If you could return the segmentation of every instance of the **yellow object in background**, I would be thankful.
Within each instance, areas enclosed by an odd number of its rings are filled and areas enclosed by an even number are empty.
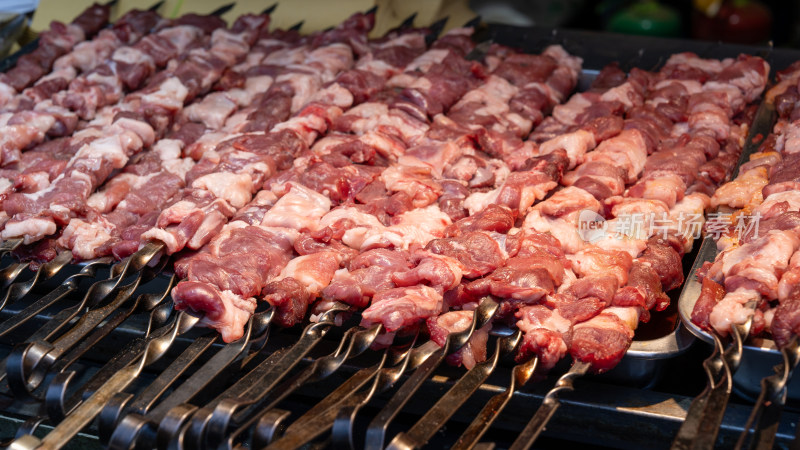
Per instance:
[[[694,8],[700,11],[710,18],[716,16],[722,6],[723,0],[693,0],[693,4]]]
[[[229,23],[237,17],[246,13],[259,13],[277,1],[278,5],[271,18],[271,28],[288,28],[304,20],[301,32],[307,33],[324,29],[339,23],[357,11],[365,11],[377,4],[376,25],[372,35],[379,36],[396,25],[413,13],[417,13],[415,24],[419,26],[426,26],[445,16],[449,17],[446,29],[459,27],[475,16],[468,7],[468,0],[236,0],[234,8],[222,16]],[[33,18],[32,28],[37,31],[45,30],[52,20],[68,22],[83,10],[94,2],[90,0],[40,0],[39,6]],[[223,0],[166,0],[158,11],[162,16],[172,18],[188,12],[207,13],[231,1]],[[112,12],[112,20],[133,8],[147,8],[155,4],[158,0],[118,0]]]

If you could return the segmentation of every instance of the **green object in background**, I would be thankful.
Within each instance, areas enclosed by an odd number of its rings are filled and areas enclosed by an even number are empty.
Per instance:
[[[644,0],[636,3],[623,9],[612,16],[606,25],[606,30],[619,33],[668,37],[681,36],[681,20],[677,11],[654,0]]]

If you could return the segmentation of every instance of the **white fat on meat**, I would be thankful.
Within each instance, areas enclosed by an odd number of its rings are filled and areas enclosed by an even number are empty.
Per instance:
[[[352,141],[352,137],[344,135],[329,135],[322,137],[311,147],[311,151],[314,155],[321,156],[327,155],[331,153],[332,149],[339,145],[349,143]]]
[[[588,192],[578,187],[571,186],[559,190],[554,193],[548,198],[533,206],[533,209],[539,211],[543,214],[553,217],[557,217],[565,220],[569,223],[577,225],[578,219],[584,211],[591,211],[597,213],[603,212],[603,205]]]
[[[362,312],[362,325],[368,325],[376,323],[382,323],[388,332],[393,332],[406,326],[414,324],[440,313],[443,305],[443,299],[442,294],[432,287],[424,285],[416,285],[418,286],[391,289],[377,294],[373,297],[372,304]]]
[[[395,47],[421,48],[425,48],[425,36],[421,33],[415,32],[411,32],[396,36],[384,42],[380,42],[372,44],[373,49],[383,49]]]
[[[277,201],[273,207],[264,215],[261,225],[266,226],[283,227],[313,231],[318,229],[320,220],[331,208],[331,202],[329,198],[300,184],[291,183],[291,187],[287,193]]]
[[[723,205],[733,208],[743,208],[749,205],[754,205],[761,204],[763,199],[762,190],[769,182],[768,175],[768,168],[760,166],[748,170],[738,175],[736,179],[726,183],[717,188],[710,200],[712,207],[717,207]]]
[[[548,56],[554,59],[558,62],[559,66],[563,66],[569,69],[572,76],[576,80],[582,69],[583,59],[577,56],[572,55],[568,52],[560,45],[557,44],[548,46],[542,53],[543,56]]]
[[[406,212],[396,217],[396,224],[386,227],[373,215],[360,211],[353,207],[340,207],[332,210],[320,219],[320,228],[332,226],[341,220],[347,220],[352,224],[343,232],[342,241],[345,245],[360,251],[365,251],[372,248],[382,248],[391,247],[405,249],[414,244],[424,246],[431,240],[443,236],[444,230],[451,222],[450,218],[434,205],[425,208],[421,208]]]
[[[795,190],[791,190],[789,191],[777,192],[772,194],[765,198],[761,204],[753,210],[753,214],[758,214],[763,218],[773,217],[770,210],[775,206],[785,202],[787,207],[786,211],[800,211],[800,192]],[[783,211],[782,208],[779,210]]]
[[[271,52],[265,57],[261,63],[267,65],[285,66],[302,63],[309,48],[305,46],[298,46],[296,47],[283,48]],[[281,41],[280,45],[285,45]]]
[[[224,124],[226,120],[237,108],[237,103],[231,99],[224,92],[215,92],[205,96],[201,101],[193,103],[184,109],[184,114],[190,121],[203,123],[207,128],[216,129],[220,129]]]
[[[492,74],[481,86],[466,93],[453,107],[454,110],[474,102],[484,104],[484,107],[476,111],[477,114],[485,115],[500,114],[507,112],[509,109],[508,104],[509,100],[519,92],[519,88],[513,85],[503,78]]]
[[[204,215],[201,224],[188,241],[186,247],[193,250],[198,250],[215,236],[228,220],[227,216],[221,212],[230,208],[226,201],[221,199],[216,199],[210,204],[203,208]]]
[[[78,164],[85,165],[86,162],[95,161],[98,165],[102,162],[110,165],[117,170],[124,167],[128,160],[128,153],[120,135],[97,139],[81,147],[71,159],[69,165],[70,166]]]
[[[773,230],[759,238],[744,245],[731,248],[720,254],[708,271],[708,276],[720,283],[724,282],[726,289],[735,290],[739,280],[749,280],[760,284],[761,288],[768,290],[770,298],[777,298],[778,279],[788,266],[791,258],[800,245],[800,237],[796,236],[793,231],[783,231]]]
[[[539,358],[539,363],[544,370],[550,370],[562,358],[566,355],[568,348],[562,336],[568,336],[572,327],[571,322],[561,316],[557,309],[551,309],[541,305],[521,307],[514,315],[519,319],[516,323],[518,328],[525,333],[522,349],[536,351]]]
[[[423,208],[417,208],[403,213],[395,217],[395,223],[387,228],[402,235],[404,243],[403,248],[407,248],[413,244],[425,245],[431,240],[443,236],[444,230],[452,222],[449,216],[440,210],[438,206],[434,204]]]
[[[705,72],[713,74],[721,72],[726,67],[732,64],[734,62],[730,57],[723,60],[711,59],[704,59],[691,52],[684,52],[671,55],[665,64],[665,68],[677,65],[685,65],[689,67],[698,69]]]
[[[429,319],[428,324],[435,319],[435,330],[431,330],[432,339],[435,333],[439,334],[434,341],[438,344],[445,339],[449,334],[463,332],[470,328],[474,314],[473,311],[464,310],[446,312],[433,319]],[[481,328],[474,331],[466,345],[455,354],[460,357],[460,362],[469,370],[478,363],[483,362],[486,358],[486,345],[491,324],[489,322]]]
[[[384,231],[386,227],[380,222],[376,216],[361,211],[354,207],[344,206],[333,209],[320,219],[319,228],[331,227],[340,220],[347,220],[352,224],[343,232],[342,241],[345,245],[358,250],[363,250],[365,241],[376,233]],[[391,245],[401,247],[401,237],[393,233],[390,237]]]
[[[754,308],[745,306],[750,302],[754,302],[757,304],[760,299],[760,295],[756,291],[742,288],[726,294],[713,308],[709,316],[709,323],[717,332],[724,336],[731,332],[731,326],[745,323],[754,313]]]
[[[215,149],[219,143],[226,139],[233,138],[239,135],[239,133],[229,133],[225,131],[214,132],[212,131],[207,131],[193,143],[188,146],[185,153],[188,155],[197,155],[198,161],[200,157],[209,157],[215,153]]]
[[[619,135],[617,135],[600,143],[595,150],[586,155],[586,161],[598,161],[610,164],[625,169],[627,173],[627,181],[632,182],[636,180],[644,168],[647,157],[647,149],[644,138],[639,130],[632,129],[623,130]]]
[[[176,237],[169,232],[158,227],[152,227],[140,236],[142,241],[155,240],[162,242],[167,248],[168,255],[180,250]],[[162,214],[168,213],[177,217],[185,217],[195,210],[197,206],[194,202],[188,201],[179,201],[165,209]]]
[[[313,94],[317,92],[321,87],[321,83],[318,76],[310,74],[293,72],[293,73],[278,76],[275,82],[287,82],[293,88],[293,94],[291,108],[292,113],[299,111],[311,99]]]
[[[373,131],[369,131],[359,137],[360,141],[369,146],[374,148],[378,153],[387,158],[394,161],[398,159],[405,151],[406,147],[395,139],[390,138],[383,134]]]
[[[552,117],[556,119],[559,122],[566,125],[576,125],[578,115],[584,112],[585,109],[592,105],[592,98],[590,94],[578,93],[571,96],[567,102],[563,104],[557,105],[553,108]]]
[[[706,194],[700,193],[692,193],[687,195],[673,206],[669,212],[669,219],[668,224],[670,232],[681,237],[684,243],[684,253],[690,252],[693,246],[694,239],[701,237],[701,232],[705,222],[705,217],[704,212],[710,207],[710,199]]]
[[[186,25],[180,25],[167,28],[160,30],[157,34],[158,38],[167,40],[176,47],[178,53],[182,53],[189,45],[203,34],[202,30],[194,26]]]
[[[260,75],[249,77],[245,80],[244,90],[249,96],[246,101],[239,104],[239,106],[244,106],[250,104],[255,96],[260,93],[266,92],[272,86],[274,79],[268,75]]]
[[[359,59],[355,66],[356,69],[374,74],[384,79],[388,79],[398,74],[400,70],[393,66],[382,60],[374,59],[371,54]]]
[[[406,116],[390,112],[389,106],[383,103],[373,102],[366,102],[349,109],[343,117],[348,117],[348,131],[358,135],[362,135],[377,129],[380,125],[390,127],[399,132],[405,141],[411,143],[415,142],[423,137],[428,128],[427,124],[414,120],[413,122],[406,120]]]
[[[381,172],[379,178],[385,185],[386,189],[392,192],[405,192],[410,197],[415,208],[424,207],[436,201],[441,193],[441,186],[434,179],[433,169],[430,165],[423,163],[416,158],[402,157],[403,164],[393,164]]]
[[[6,193],[10,193],[14,185],[13,181],[8,178],[2,177],[0,177],[0,195],[5,195]],[[47,186],[42,187],[46,189]],[[36,189],[37,191],[41,189]],[[49,186],[49,182],[48,180],[48,184]]]
[[[59,245],[70,249],[75,257],[82,260],[89,260],[96,257],[96,249],[110,240],[112,236],[110,233],[116,227],[101,216],[96,216],[92,222],[87,222],[80,219],[71,219],[68,225],[64,229],[61,236],[57,241]]]
[[[39,171],[37,172],[31,172],[25,173],[22,177],[24,180],[24,184],[17,190],[23,192],[36,192],[46,188],[50,185],[49,172]],[[11,188],[15,185],[11,181],[5,178],[0,178],[0,195],[5,195],[11,192]]]
[[[691,113],[688,119],[689,128],[691,132],[699,134],[706,134],[711,136],[720,141],[723,141],[729,138],[731,129],[731,124],[726,112],[717,106],[710,104],[705,104],[703,110]]]
[[[628,110],[643,103],[643,97],[629,80],[620,85],[609,89],[600,96],[600,101],[607,102],[618,101],[624,105],[626,110]]]
[[[125,197],[130,190],[141,185],[140,178],[150,178],[127,173],[122,173],[110,179],[104,186],[102,190],[94,193],[88,198],[87,202],[88,206],[101,213],[108,213]]]
[[[702,90],[705,92],[711,92],[720,94],[725,96],[727,105],[731,108],[730,112],[734,115],[742,110],[745,106],[746,102],[741,90],[731,84],[712,81],[708,81],[703,86]],[[695,112],[693,109],[690,113]]]
[[[782,274],[777,288],[778,300],[782,303],[788,300],[797,285],[800,284],[800,252],[795,252],[792,256],[789,263],[789,268]]]
[[[188,95],[188,90],[180,81],[177,77],[171,77],[162,82],[157,90],[142,96],[142,102],[146,104],[156,105],[170,110],[177,111],[182,109],[184,101]]]
[[[576,226],[563,219],[551,217],[543,215],[537,210],[533,210],[528,213],[522,225],[522,229],[532,230],[543,233],[550,233],[559,240],[566,253],[573,254],[584,248],[588,244],[581,237]]]
[[[776,144],[776,150],[786,154],[792,154],[800,152],[800,123],[794,122],[787,126],[785,130],[778,137]]]
[[[631,231],[628,226],[621,226],[616,218],[605,222],[608,224],[607,233],[598,238],[591,241],[592,245],[604,250],[622,251],[630,254],[633,259],[637,257],[647,248],[648,230],[645,226]]]
[[[222,198],[235,208],[240,208],[247,204],[252,198],[253,184],[249,175],[226,172],[217,172],[202,176],[193,181],[192,187],[198,189],[203,189],[213,193],[216,198]]]
[[[144,145],[148,146],[152,145],[156,138],[155,130],[153,129],[151,125],[143,121],[133,119],[125,117],[115,120],[110,130],[128,131],[137,135],[142,141]]]
[[[190,158],[181,158],[182,152],[183,142],[175,139],[161,139],[154,144],[151,151],[156,153],[159,157],[163,169],[183,179],[186,174],[194,164]]]
[[[406,66],[405,71],[410,72],[421,71],[419,72],[426,73],[433,65],[440,64],[448,55],[450,50],[442,49],[433,49],[427,51],[416,58],[410,64]],[[388,82],[391,83],[392,79]]]
[[[584,155],[589,151],[595,148],[596,144],[594,133],[581,129],[570,133],[563,134],[544,142],[538,147],[538,155],[547,155],[559,149],[565,150],[570,161],[569,170],[584,162]]]
[[[334,83],[327,87],[319,90],[309,98],[309,102],[316,102],[328,105],[334,105],[343,109],[349,108],[354,102],[352,93],[343,87],[338,83]]]
[[[603,312],[615,315],[631,330],[631,338],[633,334],[633,331],[637,328],[639,321],[639,307],[619,307],[611,306],[603,309]]]
[[[211,41],[212,45],[208,52],[226,62],[227,65],[232,66],[240,56],[244,56],[249,51],[250,47],[245,40],[245,35],[238,33],[234,33],[228,30],[222,28],[218,28],[212,32]]]
[[[334,275],[338,269],[343,257],[339,252],[331,251],[323,251],[307,255],[300,256],[293,258],[273,281],[279,281],[285,278],[291,277],[303,285],[312,296],[318,295],[323,289],[329,285]]]
[[[217,330],[221,335],[224,342],[232,342],[241,338],[245,327],[250,318],[254,314],[257,304],[257,300],[251,297],[246,299],[228,290],[217,291],[223,305],[223,313],[220,317],[213,320],[206,315],[202,318],[200,324]]]
[[[155,64],[152,57],[141,50],[134,47],[125,46],[117,49],[113,54],[111,58],[114,60],[130,64],[141,65],[146,65],[155,68]]]
[[[4,82],[0,82],[0,104],[5,104],[9,102],[17,93],[15,89],[11,86]]]
[[[290,130],[294,132],[304,139],[305,143],[310,146],[316,141],[317,137],[327,130],[327,123],[326,118],[313,114],[305,114],[301,116],[296,116],[276,125],[272,130],[274,132],[285,130]]]
[[[332,81],[338,73],[343,71],[353,66],[354,60],[352,51],[350,46],[340,43],[336,43],[326,46],[320,47],[308,53],[304,62],[309,65],[317,69],[317,71],[322,77],[322,83],[326,83]]]
[[[17,238],[23,238],[23,244],[29,244],[56,232],[56,225],[51,219],[32,217],[19,221],[11,220],[7,221],[0,237],[5,240]]]
[[[571,322],[560,315],[558,309],[552,309],[544,310],[545,306],[537,305],[539,306],[527,306],[520,309],[516,316],[520,319],[516,323],[517,327],[522,331],[526,333],[530,332],[536,329],[543,328],[557,333],[563,335],[568,334],[572,326]],[[543,312],[545,314],[526,314],[527,311]]]

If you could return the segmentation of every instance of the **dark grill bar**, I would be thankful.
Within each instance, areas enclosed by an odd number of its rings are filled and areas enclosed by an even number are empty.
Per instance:
[[[580,442],[590,448],[787,448],[794,445],[800,405],[789,395],[791,374],[800,360],[797,338],[781,350],[775,375],[761,376],[760,395],[743,390],[736,378],[759,353],[748,339],[753,321],[735,327],[731,338],[707,333],[710,345],[691,335],[704,333],[687,324],[702,287],[694,274],[717,254],[714,240],[705,238],[683,257],[685,282],[679,292],[670,292],[673,307],[653,313],[652,323],[640,327],[626,356],[617,367],[601,375],[592,374],[590,362],[562,360],[546,377],[535,372],[543,363],[538,356],[515,359],[524,341],[524,331],[498,324],[503,306],[498,296],[481,296],[467,329],[449,334],[441,347],[423,331],[396,335],[389,346],[378,346],[388,327],[383,323],[363,323],[358,308],[336,301],[310,321],[288,328],[278,327],[280,308],[261,301],[245,325],[243,337],[226,344],[218,332],[206,327],[208,318],[190,309],[176,310],[170,293],[181,280],[166,244],[153,241],[119,263],[107,256],[76,264],[67,249],[43,264],[19,257],[23,239],[9,239],[1,243],[0,358],[0,439],[11,449],[79,447],[220,449],[271,448],[462,448],[553,448]],[[739,53],[764,56],[776,71],[800,59],[798,52],[715,44],[647,39],[633,41],[611,35],[481,25],[479,19],[466,25],[479,28],[473,39],[479,41],[466,60],[484,61],[494,42],[533,53],[554,43],[585,59],[578,91],[586,91],[601,67],[618,60],[627,74],[632,68],[655,69],[671,54],[690,50],[705,58],[735,57]],[[761,100],[733,177],[771,132],[777,119],[773,106]],[[467,345],[485,325],[493,323],[486,359],[468,370],[447,365],[444,361]],[[429,46],[441,36],[446,20],[430,25],[425,38]],[[394,32],[414,28],[414,14]],[[234,7],[229,3],[210,14],[220,16]],[[19,54],[0,66],[10,68]]]

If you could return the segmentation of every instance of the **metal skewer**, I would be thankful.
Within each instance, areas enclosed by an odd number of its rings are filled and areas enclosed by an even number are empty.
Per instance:
[[[153,408],[158,399],[197,358],[218,338],[218,334],[211,333],[193,343],[161,373],[157,379],[134,399],[128,394],[109,404],[101,415],[100,422],[101,438],[107,435],[109,448],[128,448],[140,441],[141,445],[150,448],[155,446],[155,434],[157,426],[173,407],[189,401],[198,393],[223,373],[231,369],[236,370],[248,360],[245,356],[250,348],[259,348],[266,341],[275,309],[271,308],[254,314],[249,321],[242,338],[223,347],[184,382]],[[237,360],[241,363],[233,367]],[[125,405],[132,400],[131,405]]]
[[[167,421],[170,432],[181,431],[173,425],[191,415],[191,424],[182,437],[184,445],[188,448],[206,448],[208,426],[214,417],[224,417],[234,414],[242,408],[256,403],[269,394],[277,385],[320,341],[335,324],[335,314],[349,310],[351,306],[338,302],[320,316],[318,322],[308,325],[297,343],[282,353],[274,354],[260,364],[205,406],[199,409],[190,405],[179,405],[167,414],[175,417]],[[159,431],[159,442],[173,442],[178,436],[165,435],[160,426]]]
[[[458,380],[448,392],[443,395],[412,427],[409,431],[398,434],[391,442],[387,448],[392,450],[411,449],[419,448],[426,444],[433,436],[474,393],[492,373],[497,366],[501,356],[507,356],[515,351],[522,339],[522,333],[519,329],[512,334],[497,340],[495,350],[491,358],[481,363],[477,364]]]
[[[124,263],[118,276],[95,283],[89,288],[79,305],[69,309],[74,309],[64,320],[65,325],[87,308],[90,308],[75,324],[70,330],[51,343],[42,339],[17,346],[8,357],[7,370],[9,384],[15,395],[27,397],[40,385],[43,373],[53,365],[55,361],[73,347],[120,306],[125,303],[139,286],[142,281],[151,279],[160,268],[154,270],[148,267],[149,263],[160,254],[163,248],[161,244],[148,244]],[[93,308],[112,295],[117,296],[110,304],[97,308]],[[136,273],[135,279],[127,285],[120,285],[132,273]],[[162,258],[161,267],[166,263],[166,258]]]
[[[787,385],[791,378],[794,370],[800,362],[800,346],[796,336],[781,350],[784,363],[776,368],[776,374],[762,379],[761,384],[761,392],[737,442],[735,448],[740,449],[744,448],[751,449],[765,450],[773,448],[781,413],[785,404],[787,393]],[[749,445],[745,446],[753,426],[755,427]]]
[[[339,448],[356,449],[354,438],[354,425],[360,410],[368,404],[375,395],[391,389],[405,372],[419,368],[441,349],[435,342],[429,341],[414,349],[407,360],[403,360],[401,364],[395,367],[381,370],[369,389],[346,399],[343,403],[341,409],[335,417],[332,427],[332,441]]]
[[[218,421],[213,418],[209,426],[208,436],[211,444],[218,442],[223,443],[218,447],[233,449],[237,440],[243,435],[262,417],[276,410],[278,404],[298,389],[307,384],[319,381],[326,378],[338,370],[347,359],[357,356],[368,349],[383,330],[382,325],[377,324],[367,329],[356,327],[348,329],[336,350],[329,355],[316,359],[302,371],[284,382],[275,389],[273,394],[266,400],[270,403],[256,414],[252,414],[254,406],[232,417],[220,417]],[[229,421],[241,423],[236,430],[229,434],[227,432]],[[278,418],[284,414],[278,414]],[[214,432],[219,436],[213,436]]]
[[[145,338],[150,331],[165,325],[173,310],[172,302],[167,299],[170,291],[176,280],[173,276],[166,288],[160,293],[144,294],[140,295],[129,309],[109,320],[72,350],[54,363],[50,373],[54,373],[53,379],[47,386],[45,398],[45,407],[52,422],[59,423],[78,401],[74,401],[69,405],[65,402],[67,390],[71,390],[70,383],[76,376],[76,371],[66,371],[70,366],[91,349],[128,317],[137,311],[150,312],[150,318]],[[86,386],[91,386],[101,380],[101,373],[111,374],[101,369]],[[88,392],[84,391],[81,396],[86,396]],[[135,350],[130,354],[137,354]]]
[[[117,372],[110,378],[85,401],[73,411],[57,426],[41,440],[31,435],[27,435],[14,441],[12,447],[16,449],[57,449],[62,447],[73,437],[96,417],[112,396],[120,392],[132,383],[147,365],[151,364],[164,355],[174,342],[177,336],[185,333],[191,329],[199,322],[200,318],[181,311],[176,318],[172,325],[167,327],[162,332],[158,332],[148,340],[146,348],[139,361],[129,365]]]
[[[98,269],[102,266],[108,265],[111,262],[109,258],[105,258],[91,262],[85,266],[76,274],[69,277],[58,287],[46,295],[33,302],[21,311],[0,324],[0,337],[4,336],[33,318],[62,299],[66,297],[71,293],[77,290],[82,279],[93,279]],[[31,337],[31,341],[41,339],[48,339],[52,336],[49,334],[43,337]],[[50,323],[61,322],[55,316]]]
[[[8,305],[17,302],[30,292],[36,285],[55,276],[72,260],[72,253],[68,251],[61,253],[51,261],[40,265],[32,277],[24,282],[18,282],[11,284],[5,292],[3,299],[0,302],[0,312]]]
[[[479,441],[508,403],[517,388],[525,385],[530,379],[534,373],[538,365],[538,357],[534,357],[523,363],[516,365],[512,370],[512,375],[507,389],[503,392],[492,397],[486,404],[453,446],[452,450],[467,450],[473,448]]]
[[[672,445],[671,449],[713,449],[730,395],[732,391],[733,374],[738,368],[741,361],[744,340],[749,334],[753,319],[752,315],[742,324],[737,324],[731,327],[731,343],[725,348],[722,344],[722,339],[716,332],[712,332],[717,349],[713,355],[703,363],[709,377],[709,388],[698,397],[694,412],[690,408],[691,418],[688,414]],[[756,305],[753,300],[745,304],[745,308],[754,309]]]
[[[443,30],[449,18],[450,17],[445,17],[435,22],[428,27],[430,31],[425,37],[426,45],[429,46],[436,41]]]
[[[11,239],[4,241],[0,244],[0,258],[17,249],[23,242],[23,238],[14,238],[16,239]],[[37,42],[33,48],[39,44]],[[38,39],[32,43],[30,44],[34,44]]]
[[[396,381],[404,370],[411,369],[409,361],[417,361],[421,363],[425,358],[413,357],[420,354],[420,348],[413,348],[419,333],[415,333],[409,342],[397,342],[383,353],[381,360],[375,365],[358,371],[326,397],[315,405],[286,429],[283,437],[278,437],[276,431],[280,422],[284,418],[263,416],[255,427],[252,447],[257,448],[271,443],[270,448],[281,448],[286,449],[299,447],[314,439],[329,430],[333,425],[340,410],[350,405],[358,392],[372,380],[380,378],[385,378],[385,374],[393,371],[399,375],[392,378]],[[438,347],[431,345],[428,356]]]
[[[555,385],[545,396],[541,405],[534,416],[529,422],[514,442],[509,448],[511,450],[523,450],[531,447],[541,433],[560,405],[559,396],[562,392],[574,390],[574,381],[588,372],[591,367],[589,363],[578,361],[574,361],[569,371],[560,377]]]
[[[372,449],[378,449],[383,448],[386,429],[399,412],[450,352],[455,351],[466,345],[473,332],[490,322],[499,308],[499,304],[491,298],[487,297],[482,300],[479,307],[475,310],[471,326],[464,331],[450,334],[442,347],[422,364],[400,388],[392,397],[371,422],[367,431],[365,448]]]
[[[101,383],[110,378],[113,374],[133,360],[134,356],[142,352],[135,352],[135,345],[129,345],[121,351],[122,358],[116,357],[110,361],[84,384],[83,389],[74,394],[67,407],[66,394],[69,385],[75,378],[76,372],[59,372],[49,384],[46,393],[44,406],[51,423],[58,423],[65,417],[66,413],[80,403],[79,398],[91,395]],[[18,430],[18,437],[28,434],[33,434],[39,425],[46,420],[45,415],[28,419]],[[163,294],[144,294],[140,297],[139,302],[153,304],[162,303],[169,290],[168,288]],[[156,310],[151,313],[147,328],[141,340],[146,340],[156,325],[165,321],[157,318],[158,314]],[[124,355],[132,355],[126,359]],[[167,304],[171,309],[171,304]]]
[[[0,289],[4,289],[10,286],[24,271],[27,268],[31,265],[31,261],[22,261],[13,263],[0,270]]]

